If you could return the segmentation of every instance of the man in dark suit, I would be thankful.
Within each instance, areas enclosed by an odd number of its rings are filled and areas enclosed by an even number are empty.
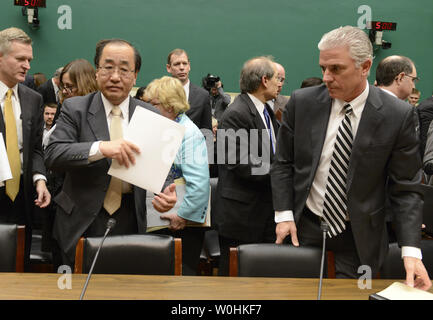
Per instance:
[[[277,244],[290,235],[293,244],[320,246],[322,241],[321,221],[325,221],[329,227],[327,246],[334,252],[337,278],[358,278],[358,266],[367,265],[371,268],[372,275],[376,275],[387,254],[388,246],[384,207],[388,185],[391,205],[395,216],[397,240],[402,249],[402,254],[407,275],[406,283],[426,290],[432,285],[422,261],[419,247],[421,238],[422,200],[421,195],[410,190],[421,182],[421,162],[411,106],[373,86],[368,85],[367,79],[372,63],[372,46],[366,34],[358,28],[348,26],[336,29],[324,35],[318,46],[320,50],[319,63],[322,70],[324,85],[294,91],[283,115],[283,122],[278,135],[276,159],[272,166],[271,176],[275,213]]]
[[[199,129],[208,129],[212,132],[212,118],[210,100],[209,95],[207,91],[191,83],[189,79],[190,63],[187,53],[182,49],[175,49],[168,54],[166,69],[168,73],[181,81],[184,87],[190,107],[190,108],[186,113],[189,118],[196,124]]]
[[[276,67],[270,59],[265,57],[259,57],[247,61],[244,65],[241,72],[240,87],[242,93],[237,97],[223,115],[218,127],[217,138],[219,179],[217,188],[215,220],[220,238],[220,254],[219,275],[228,275],[229,248],[243,243],[271,242],[275,241],[272,198],[269,169],[274,156],[275,138],[278,131],[278,126],[272,110],[266,102],[277,96],[279,82]]]
[[[30,62],[33,58],[32,47],[32,41],[25,32],[17,28],[8,28],[0,32],[0,101],[1,105],[0,120],[0,131],[3,137],[13,178],[5,181],[0,181],[0,223],[14,223],[26,226],[25,260],[28,264],[31,242],[33,215],[34,204],[42,208],[46,207],[50,202],[51,197],[46,187],[45,168],[43,160],[42,141],[43,118],[42,113],[42,98],[38,93],[19,83],[24,81],[26,74],[30,68]],[[36,200],[34,198],[36,186]]]
[[[433,96],[431,96],[420,103],[416,109],[418,113],[419,117],[420,125],[420,141],[421,139],[420,147],[421,155],[424,156],[424,152],[426,147],[426,143],[428,135],[427,135],[431,122],[433,119]]]
[[[97,70],[96,77],[100,91],[84,96],[76,97],[65,100],[61,113],[46,150],[45,160],[48,168],[66,172],[62,190],[55,198],[57,209],[53,230],[53,234],[63,252],[63,263],[73,265],[76,244],[81,236],[100,236],[104,235],[108,218],[113,217],[117,222],[111,233],[112,235],[123,234],[146,233],[146,191],[106,174],[112,161],[127,167],[135,163],[135,155],[140,152],[136,145],[123,139],[120,131],[124,131],[137,105],[144,108],[157,112],[153,106],[128,96],[134,84],[141,65],[141,58],[137,50],[129,43],[121,39],[101,40],[96,46],[95,63]],[[157,211],[164,212],[173,207],[176,201],[175,185],[171,184],[152,201]]]
[[[60,80],[59,79],[60,74],[63,68],[58,68],[51,79],[50,79],[37,88],[37,91],[41,94],[43,98],[44,104],[51,103],[59,103],[59,94],[58,96]]]

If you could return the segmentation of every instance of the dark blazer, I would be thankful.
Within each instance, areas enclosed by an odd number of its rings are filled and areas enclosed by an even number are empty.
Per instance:
[[[377,271],[387,253],[388,241],[385,223],[385,212],[384,208],[388,181],[390,202],[394,213],[395,229],[399,245],[419,247],[420,239],[423,201],[420,194],[410,191],[421,182],[421,161],[418,148],[419,144],[416,134],[412,106],[390,95],[375,87],[369,86],[369,94],[359,124],[353,147],[348,171],[347,186],[348,212],[358,255],[362,263]],[[274,206],[277,211],[293,210],[296,222],[298,222],[304,208],[319,162],[327,129],[332,101],[325,85],[298,90],[293,93],[283,114],[283,121],[278,135],[276,159],[271,168],[271,174]]]
[[[53,234],[60,247],[73,262],[75,251],[75,247],[78,240],[94,220],[102,208],[105,195],[109,185],[110,177],[107,173],[112,160],[105,158],[89,164],[88,157],[91,146],[95,141],[110,141],[109,130],[100,91],[83,96],[70,98],[64,101],[61,114],[56,124],[56,128],[52,134],[50,142],[45,151],[45,160],[47,168],[66,172],[62,190],[54,199],[57,205],[56,219],[54,223]],[[133,186],[138,227],[139,233],[146,233],[146,190]],[[129,107],[129,117],[131,117],[137,105],[153,111],[158,112],[153,106],[142,101],[131,97]]]
[[[415,108],[417,111],[419,116],[420,124],[420,133],[421,146],[420,148],[421,154],[423,157],[425,148],[426,147],[427,135],[430,124],[433,119],[433,97],[431,97],[424,100]]]
[[[52,81],[52,79],[50,79],[44,83],[37,88],[37,91],[42,95],[44,104],[51,103],[57,103],[56,98],[56,96],[54,88]]]
[[[218,164],[219,176],[216,199],[216,213],[215,218],[219,234],[225,237],[247,242],[262,242],[266,225],[273,223],[274,217],[269,171],[273,155],[270,151],[269,137],[264,123],[255,106],[247,94],[240,94],[224,113],[218,127],[217,139],[218,155],[224,154],[230,158],[235,158],[235,164],[226,158],[224,164]],[[278,133],[278,126],[272,110],[268,108],[276,135]],[[253,148],[248,151],[251,138],[257,132],[257,144],[252,143]],[[234,157],[234,149],[229,146],[235,146],[236,157]],[[238,132],[239,139],[236,139],[236,132]],[[262,133],[265,138],[262,141]],[[239,152],[244,149],[247,152]],[[226,132],[227,138],[223,137]]]
[[[190,105],[190,109],[186,113],[189,118],[194,122],[199,129],[205,128],[211,130],[212,130],[212,116],[210,102],[209,94],[206,90],[195,85],[190,82],[189,95],[188,101]]]
[[[42,97],[35,91],[22,84],[18,84],[18,94],[20,102],[23,136],[23,164],[22,162],[24,197],[26,211],[25,214],[28,227],[31,228],[32,222],[32,214],[34,206],[34,200],[35,188],[33,182],[33,175],[39,173],[46,176],[46,172],[43,159],[42,142],[43,120],[43,115],[41,111],[42,105]],[[0,112],[0,130],[5,140],[5,127],[2,112]]]

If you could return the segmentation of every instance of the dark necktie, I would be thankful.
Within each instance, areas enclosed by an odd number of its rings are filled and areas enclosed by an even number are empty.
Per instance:
[[[266,103],[264,106],[263,114],[264,112],[264,117],[266,122],[266,126],[269,134],[271,147],[272,148],[272,152],[275,153],[275,148],[273,140],[272,131],[272,124],[270,118],[269,111],[268,113],[267,107],[269,107]]]
[[[347,198],[346,191],[347,175],[353,140],[353,136],[351,122],[349,116],[352,111],[352,107],[348,104],[343,107],[345,112],[345,116],[340,125],[338,130],[331,161],[331,163],[326,186],[323,216],[324,220],[328,223],[330,230],[328,233],[329,237],[335,236],[344,231],[346,227],[345,225],[345,221],[347,214]]]

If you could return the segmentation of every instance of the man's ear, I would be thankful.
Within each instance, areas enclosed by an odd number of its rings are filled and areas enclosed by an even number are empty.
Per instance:
[[[171,68],[170,64],[166,64],[166,68],[167,72],[171,74]]]
[[[368,73],[371,68],[372,64],[372,60],[371,59],[367,59],[369,60],[364,61],[361,66],[362,68],[363,73],[364,75],[368,75]]]
[[[400,73],[396,76],[396,80],[398,84],[401,83],[405,75],[405,74],[406,73],[402,72]]]

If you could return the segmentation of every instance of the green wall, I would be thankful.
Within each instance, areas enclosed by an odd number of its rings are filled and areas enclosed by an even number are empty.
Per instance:
[[[243,61],[258,55],[271,55],[286,68],[286,83],[282,93],[288,95],[291,91],[299,87],[302,80],[307,77],[321,75],[318,65],[318,55],[317,44],[323,33],[342,25],[358,25],[358,20],[365,12],[358,13],[359,6],[367,5],[371,8],[372,20],[392,21],[398,23],[396,31],[385,32],[383,39],[392,43],[392,48],[387,50],[377,50],[370,81],[374,81],[375,68],[379,60],[389,55],[396,54],[406,55],[414,60],[421,80],[417,86],[422,91],[422,99],[430,96],[433,89],[433,0],[419,0],[415,3],[403,0],[360,1],[312,0],[297,1],[289,0],[221,0],[217,1],[191,0],[47,0],[47,7],[39,10],[40,30],[31,30],[20,8],[13,5],[13,0],[2,0],[0,6],[0,29],[15,26],[25,29],[34,41],[34,58],[31,73],[40,72],[51,75],[55,69],[76,58],[85,58],[92,62],[95,44],[99,39],[117,37],[129,40],[139,49],[143,59],[143,66],[137,81],[137,86],[145,85],[152,79],[166,74],[165,65],[168,52],[177,47],[185,49],[189,54],[191,61],[191,80],[200,85],[202,77],[209,73],[220,75],[227,91],[239,91],[238,80]],[[59,30],[58,23],[65,16],[57,11],[61,5],[69,5],[72,11],[72,29]]]

